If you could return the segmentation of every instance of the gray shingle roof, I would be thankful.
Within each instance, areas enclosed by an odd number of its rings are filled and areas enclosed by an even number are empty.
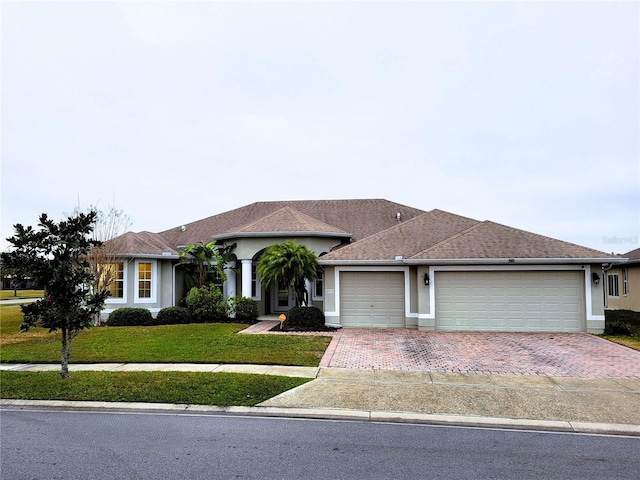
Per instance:
[[[175,247],[168,243],[162,235],[155,233],[144,231],[139,233],[128,232],[120,236],[113,240],[117,246],[118,253],[124,256],[143,255],[155,256],[178,255],[179,253]]]
[[[343,247],[323,256],[321,260],[393,260],[397,256],[408,258],[420,251],[438,243],[480,222],[476,220],[438,210],[433,210],[406,221],[396,221],[396,225],[368,237],[357,242]]]
[[[398,256],[415,261],[426,260],[515,258],[528,259],[564,258],[568,259],[611,258],[607,253],[488,221],[480,221],[435,209],[427,212],[383,199],[365,199],[361,200],[331,200],[259,202],[186,224],[184,229],[180,226],[158,233],[144,232],[123,234],[124,254],[177,255],[178,248],[188,244],[201,242],[206,243],[218,239],[278,233],[304,233],[340,237],[351,237],[351,243],[340,247],[322,257],[322,261],[340,262],[393,260]],[[631,258],[640,256],[640,248],[624,255]]]
[[[488,221],[484,221],[443,241],[413,255],[411,259],[468,259],[475,258],[479,259],[498,258],[534,258],[538,259],[547,258],[605,258],[611,256],[604,252],[503,225]]]
[[[396,213],[400,213],[402,219],[407,220],[426,212],[418,209],[382,199],[356,199],[352,200],[317,200],[258,202],[210,217],[186,224],[184,233],[179,226],[159,233],[170,243],[177,246],[195,243],[212,241],[212,236],[234,232],[283,208],[289,207],[326,224],[352,234],[352,241],[359,240],[396,224]]]
[[[213,236],[216,238],[231,238],[246,235],[264,233],[264,234],[273,233],[323,234],[327,236],[350,237],[351,235],[343,230],[334,226],[329,225],[323,222],[290,207],[286,206],[272,213],[253,222],[243,226],[234,231],[216,235]]]

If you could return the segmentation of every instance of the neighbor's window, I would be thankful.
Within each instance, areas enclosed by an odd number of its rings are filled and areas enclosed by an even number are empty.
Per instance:
[[[324,294],[324,272],[320,270],[318,270],[315,281],[314,286],[313,293],[313,297],[319,299],[323,298]]]
[[[139,262],[138,265],[138,295],[137,295],[139,299],[152,299],[152,284],[153,264],[150,262]]]
[[[628,269],[623,267],[622,272],[623,294],[625,296],[627,296],[629,291],[628,284]]]
[[[619,295],[619,281],[618,274],[609,274],[607,278],[608,278],[608,295],[611,297],[618,297]]]

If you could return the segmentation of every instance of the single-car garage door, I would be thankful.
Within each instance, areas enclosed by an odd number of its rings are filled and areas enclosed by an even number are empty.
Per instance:
[[[400,272],[340,272],[340,307],[341,323],[343,327],[404,327],[405,320],[404,303],[404,274]]]
[[[436,329],[464,331],[474,330],[485,331],[552,332],[586,332],[584,292],[584,273],[580,271],[536,271],[516,272],[494,271],[492,272],[435,272]]]

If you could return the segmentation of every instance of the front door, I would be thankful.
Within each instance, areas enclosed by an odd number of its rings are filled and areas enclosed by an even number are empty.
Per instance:
[[[284,312],[290,309],[295,306],[295,298],[293,290],[287,285],[283,282],[279,281],[277,288],[273,289],[273,299],[274,311],[279,312]]]

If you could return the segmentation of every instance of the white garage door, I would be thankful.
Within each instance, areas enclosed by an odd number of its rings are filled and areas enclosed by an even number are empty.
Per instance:
[[[405,318],[404,305],[404,274],[400,272],[340,272],[340,306],[341,324],[345,327],[404,327]]]
[[[584,273],[580,271],[531,271],[527,272],[435,272],[436,319],[436,328],[440,330],[459,330],[541,332],[579,332],[586,331],[584,293]]]

